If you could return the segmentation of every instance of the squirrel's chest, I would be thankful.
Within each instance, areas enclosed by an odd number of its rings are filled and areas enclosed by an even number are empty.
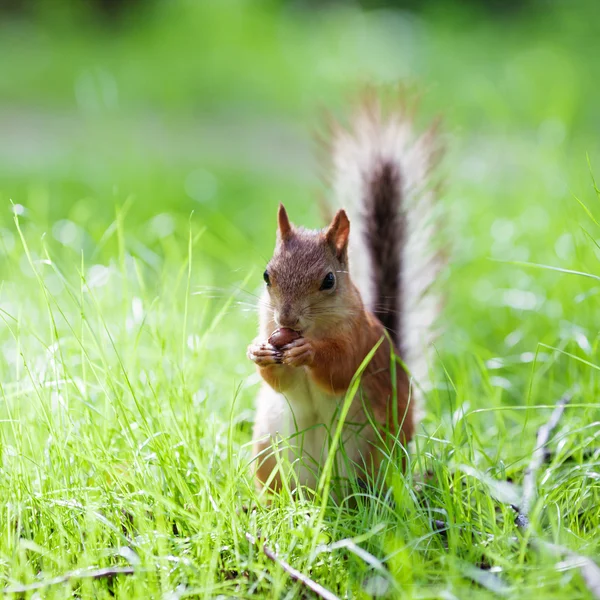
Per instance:
[[[294,383],[285,393],[287,399],[298,430],[310,427],[321,426],[328,428],[332,427],[341,399],[343,398],[326,393],[321,389],[304,373],[298,373]]]
[[[299,376],[294,386],[285,393],[286,398],[289,409],[289,422],[288,426],[297,436],[294,445],[300,448],[300,454],[315,465],[323,465],[329,448],[329,444],[339,423],[338,418],[344,402],[345,395],[337,395],[327,394],[307,376]],[[359,402],[353,402],[346,420],[342,437],[346,454],[355,460],[362,454],[361,448],[362,444],[360,436],[351,431],[354,427],[349,423],[364,422],[364,416],[361,411]]]
[[[287,403],[288,411],[286,429],[292,434],[289,440],[292,453],[291,459],[296,461],[296,468],[300,481],[313,487],[317,484],[319,468],[323,465],[327,455],[330,441],[334,434],[338,422],[337,417],[343,398],[326,394],[321,390],[306,376],[299,376],[292,387],[286,391],[284,395]]]

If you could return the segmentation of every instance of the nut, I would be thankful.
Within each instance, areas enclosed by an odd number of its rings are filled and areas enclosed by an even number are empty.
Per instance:
[[[301,337],[298,331],[287,328],[281,328],[275,330],[271,335],[268,340],[270,344],[279,349],[285,346],[295,340]]]

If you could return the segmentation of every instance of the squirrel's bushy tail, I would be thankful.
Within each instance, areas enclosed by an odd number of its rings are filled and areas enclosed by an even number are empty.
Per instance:
[[[415,134],[411,113],[403,101],[387,113],[383,111],[378,100],[371,98],[356,112],[348,129],[334,123],[330,143],[333,170],[330,181],[334,205],[347,209],[351,224],[349,249],[351,275],[360,292],[366,305],[382,322],[390,334],[415,380],[421,385],[426,381],[428,372],[428,349],[433,337],[435,322],[440,310],[440,300],[429,291],[442,266],[441,254],[436,250],[434,237],[437,230],[435,216],[436,186],[430,177],[441,153],[435,125],[420,135]]]

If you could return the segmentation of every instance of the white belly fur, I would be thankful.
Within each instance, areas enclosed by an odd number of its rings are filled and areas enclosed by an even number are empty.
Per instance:
[[[345,397],[328,395],[317,387],[307,376],[303,369],[299,373],[292,386],[283,393],[278,393],[265,383],[262,386],[257,399],[257,411],[255,431],[255,439],[272,438],[284,452],[282,453],[293,466],[295,477],[290,478],[290,485],[293,489],[297,484],[315,489],[320,472],[325,463],[330,440],[334,436],[338,422],[337,416],[342,407]],[[371,427],[365,426],[359,431],[349,423],[364,423],[366,420],[360,399],[355,397],[347,417],[342,438],[344,453],[338,451],[336,467],[338,476],[347,477],[351,462],[357,463],[361,469],[367,454],[367,446],[373,435]]]

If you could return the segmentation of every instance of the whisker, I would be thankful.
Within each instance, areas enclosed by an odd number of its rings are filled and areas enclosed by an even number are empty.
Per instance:
[[[323,303],[330,299],[327,297],[320,299],[310,304],[305,308],[310,309]]]
[[[258,295],[243,288],[240,288],[236,287],[235,289],[239,292],[243,293],[260,300],[263,296],[262,295]]]
[[[377,307],[370,307],[371,312],[375,312],[384,311],[387,313],[391,313],[395,314],[400,315],[404,314],[404,311],[400,310],[396,310],[385,306],[381,306]]]

